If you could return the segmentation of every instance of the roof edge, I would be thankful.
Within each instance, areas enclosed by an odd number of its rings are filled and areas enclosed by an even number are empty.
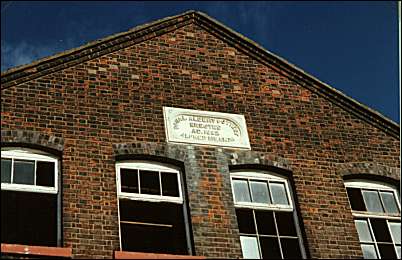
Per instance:
[[[99,53],[113,45],[119,40],[123,39],[129,41],[136,38],[135,34],[142,33],[145,35],[154,33],[171,23],[176,25],[192,19],[197,24],[210,31],[223,40],[229,43],[241,51],[245,52],[260,61],[265,65],[272,67],[277,67],[281,70],[285,71],[286,75],[300,84],[327,98],[330,102],[334,103],[369,123],[399,139],[400,129],[400,125],[379,112],[359,102],[340,91],[321,81],[303,70],[277,55],[267,50],[255,42],[221,23],[201,11],[190,10],[180,14],[163,18],[158,20],[137,26],[124,32],[117,33],[107,37],[93,41],[79,47],[40,59],[29,64],[18,66],[1,73],[1,90],[21,83],[53,72],[58,70],[50,69],[53,65],[63,59],[69,61],[74,59],[73,55],[89,55],[90,59],[95,58],[95,54]],[[34,77],[37,73],[41,71],[41,75]],[[134,34],[134,38],[130,37]],[[38,68],[41,66],[45,68]]]

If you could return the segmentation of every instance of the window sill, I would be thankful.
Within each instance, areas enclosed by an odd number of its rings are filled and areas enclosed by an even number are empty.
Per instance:
[[[43,246],[33,246],[27,245],[11,244],[7,244],[1,243],[1,253],[3,254],[7,253],[8,254],[17,254],[30,255],[45,256],[64,257],[71,258],[72,256],[72,249],[70,248],[53,247]]]
[[[205,257],[203,256],[180,255],[167,254],[149,253],[138,252],[118,251],[114,251],[114,258],[117,259],[205,259]]]

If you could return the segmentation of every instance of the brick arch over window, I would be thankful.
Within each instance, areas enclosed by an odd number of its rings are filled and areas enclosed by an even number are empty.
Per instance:
[[[391,167],[373,162],[361,162],[359,163],[346,163],[338,165],[338,172],[344,180],[357,179],[364,179],[383,182],[392,184],[399,187],[400,177],[400,168],[395,167]]]
[[[40,132],[23,130],[1,130],[1,146],[5,147],[9,146],[29,148],[41,150],[60,156],[64,149],[64,139],[50,134]]]

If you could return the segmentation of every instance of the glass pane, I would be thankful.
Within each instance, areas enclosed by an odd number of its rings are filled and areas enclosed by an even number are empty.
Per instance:
[[[161,172],[162,190],[162,195],[166,196],[170,196],[179,197],[178,177],[179,176],[175,173],[171,173]]]
[[[138,193],[138,170],[134,169],[125,169],[121,168],[120,170],[121,188],[121,192],[136,193]]]
[[[270,185],[269,186],[271,191],[273,203],[276,204],[280,204],[287,205],[289,204],[286,193],[284,184],[282,183],[270,183]]]
[[[236,209],[236,214],[238,223],[239,231],[240,233],[247,234],[256,234],[256,232],[253,215],[252,210],[246,209]]]
[[[374,245],[370,245],[362,244],[361,246],[364,258],[367,259],[378,259],[378,257],[376,253]]]
[[[251,181],[250,183],[252,194],[252,198],[253,202],[262,203],[271,203],[269,197],[268,187],[267,182],[259,181]]]
[[[233,179],[233,186],[235,198],[236,203],[237,202],[251,202],[250,197],[248,185],[246,180],[243,180]]]
[[[396,250],[398,258],[399,259],[401,259],[401,246],[396,246]]]
[[[240,239],[243,256],[244,259],[260,259],[257,242],[257,238],[253,237],[240,236]]]
[[[279,246],[278,239],[275,237],[260,237],[261,250],[263,259],[281,259],[281,255]]]
[[[399,213],[399,210],[397,204],[395,200],[394,193],[392,192],[380,192],[384,205],[385,209],[387,213]]]
[[[357,229],[359,237],[360,242],[369,242],[373,241],[369,228],[368,224],[366,220],[355,220],[356,229]]]
[[[378,244],[378,246],[381,258],[384,259],[396,259],[396,253],[393,245],[391,244]]]
[[[258,232],[259,234],[268,235],[276,235],[277,233],[275,228],[275,224],[273,214],[273,212],[269,211],[255,211],[256,220],[257,224]]]
[[[299,242],[298,243],[298,239],[286,238],[281,238],[282,254],[283,252],[284,259],[302,259]]]
[[[15,160],[14,163],[14,172],[13,183],[24,184],[34,184],[34,176],[35,162],[33,161],[29,161]]]
[[[371,225],[374,232],[374,236],[376,241],[379,242],[392,242],[389,230],[385,219],[370,219]]]
[[[363,190],[362,192],[366,207],[369,212],[383,212],[383,208],[382,208],[379,196],[377,191],[373,191]]]
[[[1,183],[10,183],[11,181],[11,159],[3,159],[2,157],[1,162]]]
[[[366,207],[365,207],[361,191],[359,188],[347,188],[347,192],[349,200],[352,210],[362,211],[366,211]]]
[[[55,171],[55,166],[54,162],[49,162],[37,161],[36,178],[36,185],[51,187],[55,187],[55,176],[54,169]]]
[[[397,244],[401,244],[401,223],[393,222],[389,222],[389,224],[390,228],[394,243]]]
[[[284,236],[297,236],[295,225],[294,221],[293,212],[275,212],[276,222],[277,222],[279,235]]]
[[[143,194],[157,195],[161,195],[160,185],[159,178],[159,172],[153,171],[151,171],[139,170],[140,178],[140,193]]]

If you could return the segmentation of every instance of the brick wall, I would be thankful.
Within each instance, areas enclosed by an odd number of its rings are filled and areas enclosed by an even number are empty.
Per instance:
[[[72,248],[73,258],[111,258],[114,250],[119,250],[119,242],[115,171],[116,156],[131,154],[166,157],[181,163],[185,172],[196,255],[218,258],[236,258],[241,256],[236,219],[230,187],[229,169],[231,165],[252,164],[290,170],[304,228],[307,248],[312,258],[346,258],[362,256],[342,177],[348,163],[367,162],[366,169],[379,167],[387,173],[373,171],[369,174],[382,174],[399,181],[399,140],[359,118],[305,86],[301,85],[275,66],[266,66],[191,22],[175,30],[153,38],[146,36],[135,44],[121,43],[124,48],[78,64],[2,90],[1,105],[2,142],[19,142],[17,131],[62,139],[63,211],[63,228],[64,246]],[[162,110],[163,106],[242,114],[246,117],[252,152],[201,146],[166,144]],[[62,142],[54,143],[56,139],[42,138],[39,145],[57,147]]]

